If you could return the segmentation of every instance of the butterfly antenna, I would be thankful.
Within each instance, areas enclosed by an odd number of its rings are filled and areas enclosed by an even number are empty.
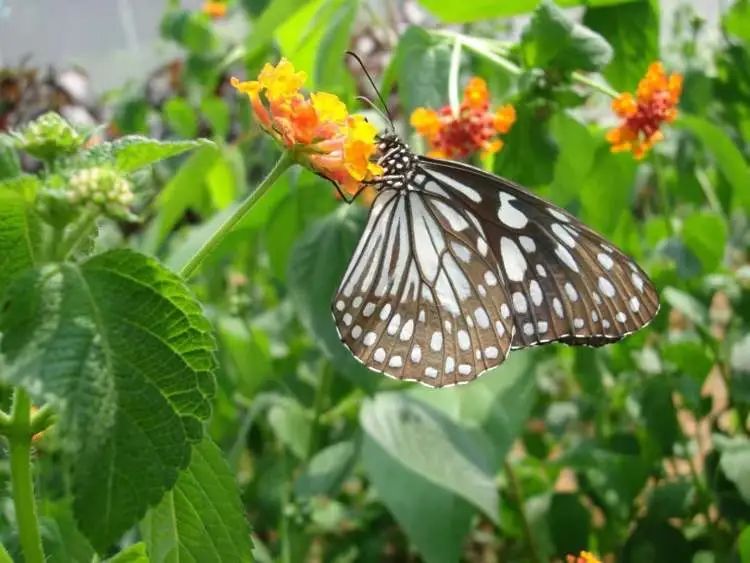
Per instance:
[[[354,99],[365,103],[369,106],[386,122],[390,122],[392,128],[393,127],[393,123],[388,115],[380,108],[371,100],[365,96],[358,96]]]
[[[382,105],[385,112],[385,116],[390,124],[392,130],[395,132],[395,125],[387,104],[375,83],[360,57],[352,51],[346,51],[346,54],[356,60],[362,69],[369,82],[377,95],[379,100]],[[364,97],[373,108],[375,108],[371,101]],[[378,112],[382,115],[384,113]]]

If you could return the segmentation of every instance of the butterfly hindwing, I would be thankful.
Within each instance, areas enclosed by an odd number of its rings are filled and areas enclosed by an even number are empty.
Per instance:
[[[467,210],[461,210],[447,204],[442,197],[427,194],[418,188],[426,177],[417,175],[410,189],[382,189],[373,204],[367,225],[333,302],[333,313],[342,341],[365,366],[397,378],[415,380],[436,387],[469,381],[502,361],[510,350],[514,329],[506,290],[498,276],[498,265],[475,217]]]
[[[503,279],[512,309],[515,326],[513,349],[557,340],[571,344],[600,345],[615,341],[647,324],[657,312],[659,306],[656,291],[642,270],[623,253],[565,211],[533,195],[508,181],[463,164],[421,157],[420,163],[428,177],[438,183],[458,208],[464,207],[477,217],[491,249],[501,269],[497,276]]]

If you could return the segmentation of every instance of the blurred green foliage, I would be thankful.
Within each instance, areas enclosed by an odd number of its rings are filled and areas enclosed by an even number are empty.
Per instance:
[[[53,561],[90,561],[94,547],[114,561],[245,560],[251,558],[238,503],[250,522],[257,561],[550,561],[584,549],[618,561],[750,561],[750,75],[750,3],[734,0],[714,29],[685,2],[667,19],[658,0],[561,2],[419,0],[419,10],[405,9],[402,2],[359,0],[243,0],[229,3],[227,16],[218,20],[170,1],[161,26],[161,35],[181,48],[181,56],[148,78],[109,96],[113,133],[158,136],[163,142],[136,137],[94,147],[60,161],[49,174],[105,162],[128,174],[135,186],[138,223],[100,222],[98,235],[74,263],[43,265],[34,199],[50,176],[24,174],[13,142],[0,136],[0,290],[10,286],[16,308],[48,307],[43,324],[15,330],[13,309],[1,313],[3,380],[80,403],[78,427],[55,426],[35,445],[44,545]],[[634,257],[653,279],[662,297],[662,311],[648,328],[601,350],[556,345],[514,352],[506,363],[468,386],[435,391],[378,377],[359,364],[339,343],[329,304],[365,221],[366,208],[337,201],[330,185],[306,170],[290,169],[203,265],[188,289],[170,271],[178,271],[278,160],[279,150],[253,123],[246,100],[229,86],[229,76],[254,77],[263,65],[284,56],[309,74],[308,87],[333,92],[354,108],[358,94],[375,98],[360,68],[348,65],[344,50],[356,49],[381,84],[402,135],[413,141],[407,118],[414,107],[446,105],[455,43],[461,41],[459,83],[477,74],[487,80],[495,103],[513,103],[519,116],[500,153],[482,164],[566,208]],[[647,160],[611,153],[604,135],[615,123],[608,97],[585,80],[633,92],[650,62],[659,59],[686,78],[679,117]],[[137,362],[153,399],[141,398],[120,407],[162,442],[168,456],[128,426],[131,442],[118,433],[122,477],[133,489],[116,488],[116,513],[99,508],[96,459],[73,443],[120,399],[111,386],[139,380],[118,378],[117,362]],[[116,364],[84,363],[75,387],[38,357],[40,343],[58,344],[92,314],[83,301],[55,302],[59,285],[30,282],[34,264],[77,296],[84,286],[100,289],[92,303],[106,312],[102,331],[123,339],[103,356]],[[159,401],[173,392],[166,363],[147,361],[157,338],[167,339],[176,360],[216,374],[211,417],[199,401]],[[19,551],[10,499],[1,500],[0,537],[13,556]],[[130,314],[145,324],[152,338],[118,328]],[[138,402],[162,409],[169,439]],[[148,301],[141,284],[173,296]],[[180,331],[191,327],[206,338],[183,342]],[[118,262],[119,277],[109,278],[107,261]],[[196,383],[189,391],[204,398],[212,394]],[[197,136],[214,143],[182,145]],[[191,153],[154,165],[191,147]],[[0,480],[7,481],[7,465],[0,465]]]

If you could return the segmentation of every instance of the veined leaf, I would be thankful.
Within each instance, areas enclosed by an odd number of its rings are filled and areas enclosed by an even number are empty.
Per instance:
[[[78,165],[94,166],[108,164],[112,164],[122,172],[129,173],[157,162],[203,146],[213,146],[212,142],[205,139],[181,141],[162,141],[137,135],[130,135],[114,141],[100,144],[74,157],[72,162]]]
[[[7,188],[3,185],[12,181],[0,182],[0,296],[13,278],[21,272],[32,266],[39,250],[40,232],[38,222],[24,197],[22,191]]]
[[[237,485],[220,449],[206,436],[200,443],[194,446],[190,464],[180,475],[173,490],[166,494],[159,505],[149,511],[141,526],[148,549],[151,563],[203,562],[207,563],[229,561],[247,562],[252,561],[249,525],[244,515]]]
[[[3,373],[7,382],[27,388],[39,405],[49,402],[59,408],[61,432],[68,436],[74,456],[74,510],[81,529],[100,552],[113,543],[174,485],[179,470],[189,462],[191,444],[201,440],[203,422],[208,418],[214,386],[214,342],[209,324],[181,280],[150,258],[130,251],[118,250],[99,255],[79,264],[49,264],[22,276],[7,290],[0,326],[3,333],[2,350],[8,361]]]

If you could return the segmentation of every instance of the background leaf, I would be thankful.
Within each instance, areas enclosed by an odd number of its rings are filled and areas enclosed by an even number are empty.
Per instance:
[[[475,0],[471,2],[449,2],[442,0],[419,0],[430,12],[446,22],[468,22],[491,18],[507,17],[533,11],[539,4],[539,0],[504,0],[500,2],[493,0]],[[631,2],[633,0],[558,0],[557,2],[560,6],[569,7],[584,5],[589,6],[601,6]]]
[[[33,266],[39,252],[40,236],[40,224],[22,193],[16,191],[0,185],[0,298],[7,286],[16,275]]]
[[[613,48],[613,57],[603,70],[603,74],[611,85],[619,91],[633,91],[651,63],[659,59],[659,5],[657,0],[641,0],[634,2],[606,6],[588,7],[583,18],[583,24],[603,36]]]

